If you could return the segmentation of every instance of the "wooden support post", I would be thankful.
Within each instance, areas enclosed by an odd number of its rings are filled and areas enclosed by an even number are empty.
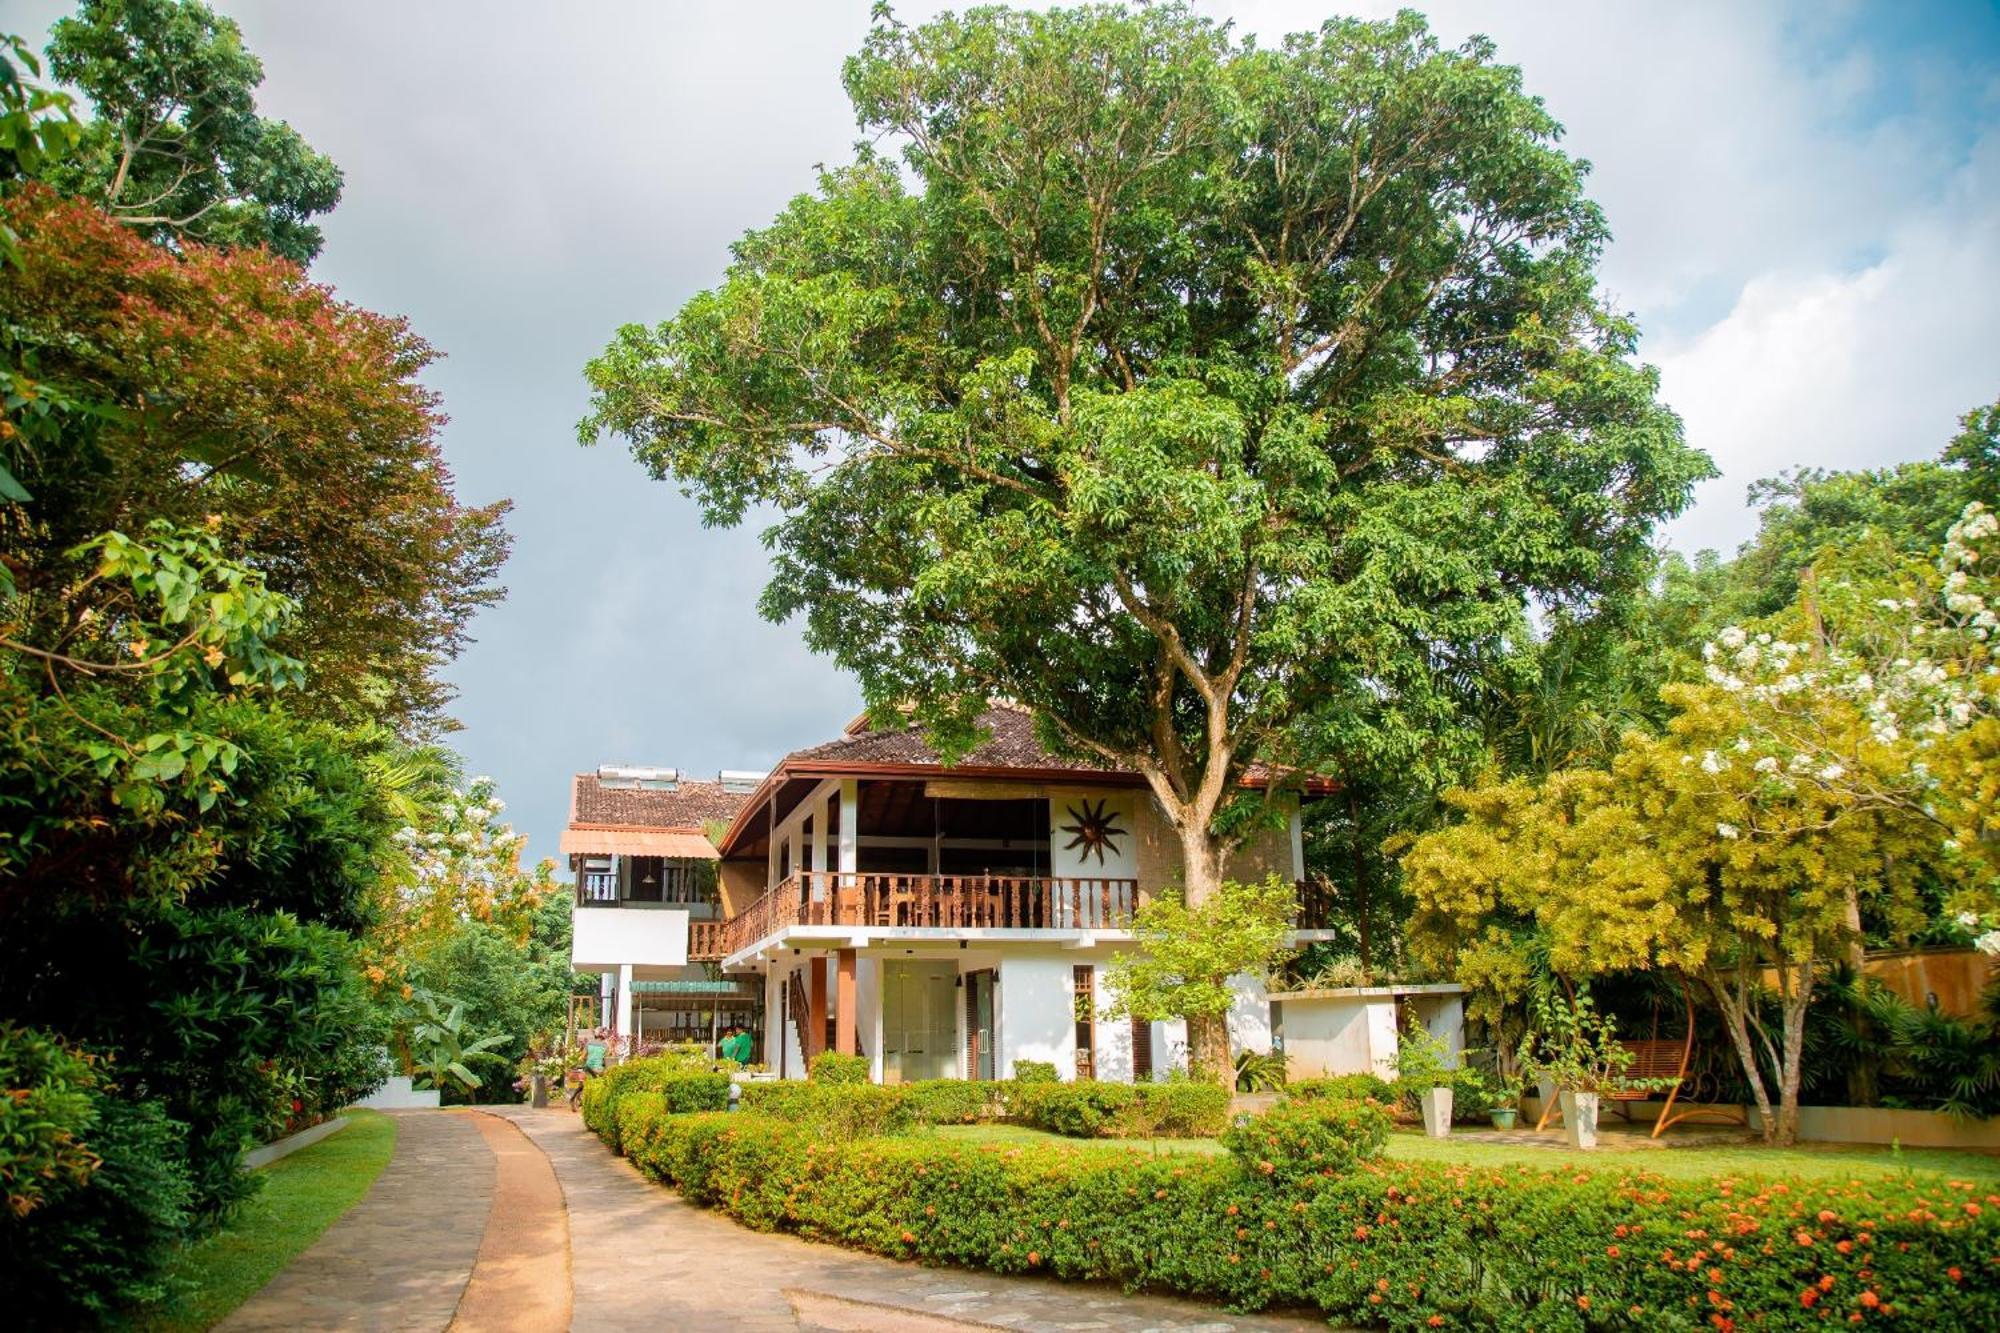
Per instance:
[[[840,949],[837,954],[837,988],[835,1018],[836,1028],[836,1048],[841,1054],[858,1054],[857,1032],[856,949]]]
[[[827,978],[824,958],[814,957],[807,962],[810,975],[808,1025],[812,1031],[801,1035],[802,1055],[809,1068],[813,1057],[823,1050],[828,1012]]]

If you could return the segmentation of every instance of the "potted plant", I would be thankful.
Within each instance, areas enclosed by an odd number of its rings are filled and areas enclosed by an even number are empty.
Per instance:
[[[1433,1035],[1413,1012],[1399,1040],[1394,1062],[1400,1089],[1416,1098],[1421,1110],[1426,1136],[1441,1138],[1450,1135],[1453,1099],[1451,1055],[1444,1042]]]
[[[1488,1113],[1493,1127],[1497,1130],[1510,1130],[1515,1127],[1522,1087],[1519,1078],[1501,1078],[1495,1085]]]
[[[1584,1150],[1595,1148],[1601,1095],[1638,1086],[1623,1075],[1635,1057],[1617,1038],[1613,1019],[1596,1012],[1586,988],[1571,1002],[1547,997],[1537,1003],[1538,1032],[1522,1044],[1526,1063],[1558,1089],[1566,1137],[1573,1148]]]

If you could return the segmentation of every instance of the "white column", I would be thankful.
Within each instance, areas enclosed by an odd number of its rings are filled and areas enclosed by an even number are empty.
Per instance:
[[[828,870],[826,834],[831,797],[830,793],[821,799],[812,817],[812,863],[815,870]]]
[[[854,874],[858,868],[858,779],[842,779],[839,786],[840,820],[837,869],[844,874]]]
[[[620,964],[617,995],[616,1032],[628,1040],[628,1051],[634,1037],[633,1024],[635,1017],[632,994],[633,970],[631,963]]]
[[[1304,882],[1305,876],[1305,863],[1302,832],[1302,819],[1300,811],[1295,808],[1291,813],[1289,819],[1289,832],[1291,863],[1291,878],[1296,883]]]

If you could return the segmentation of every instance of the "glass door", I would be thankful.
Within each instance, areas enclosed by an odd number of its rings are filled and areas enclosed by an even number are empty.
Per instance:
[[[883,970],[884,1083],[897,1083],[952,1076],[957,1062],[954,1003],[956,968],[953,963],[886,963]]]
[[[973,971],[964,977],[967,1006],[967,1078],[990,1080],[995,1077],[994,1010],[994,970]]]

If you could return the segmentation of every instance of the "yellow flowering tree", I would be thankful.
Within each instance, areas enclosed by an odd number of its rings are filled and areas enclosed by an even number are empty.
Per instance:
[[[1517,941],[1527,928],[1544,941],[1550,965],[1563,974],[1669,965],[1698,980],[1716,998],[1770,1140],[1787,1143],[1795,1137],[1805,1018],[1817,978],[1831,962],[1860,949],[1863,905],[1897,932],[1922,924],[1921,875],[1945,877],[1959,924],[1976,931],[1994,916],[1995,684],[1995,569],[1977,544],[2000,533],[2000,520],[1975,503],[1952,528],[1934,572],[1860,548],[1822,560],[1792,607],[1762,627],[1729,627],[1703,648],[1704,680],[1664,691],[1675,712],[1663,736],[1627,735],[1607,769],[1561,770],[1543,781],[1492,782],[1450,795],[1463,821],[1415,841],[1403,864],[1419,909],[1412,929],[1417,953],[1493,990],[1521,984]],[[1768,992],[1776,991],[1776,1028],[1766,1020]]]

